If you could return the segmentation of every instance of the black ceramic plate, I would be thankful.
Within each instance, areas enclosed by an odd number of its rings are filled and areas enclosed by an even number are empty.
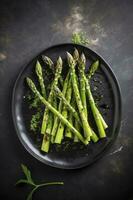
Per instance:
[[[116,79],[112,71],[107,63],[95,52],[85,47],[80,45],[70,44],[63,44],[59,45],[53,46],[45,50],[41,53],[28,64],[20,73],[16,81],[13,92],[12,107],[13,119],[17,134],[20,140],[23,145],[28,151],[31,154],[36,158],[44,163],[54,167],[62,168],[67,169],[74,169],[83,167],[87,165],[91,164],[104,155],[106,151],[116,138],[120,127],[121,113],[121,103],[120,90]],[[48,154],[43,153],[39,150],[40,140],[38,134],[34,135],[29,129],[29,121],[32,114],[28,107],[26,99],[24,98],[28,88],[25,82],[25,77],[29,76],[35,79],[34,70],[36,61],[38,58],[41,62],[41,55],[43,54],[49,56],[55,62],[58,56],[61,56],[65,63],[66,57],[66,51],[73,52],[75,46],[80,52],[84,52],[87,59],[86,73],[91,63],[97,59],[99,59],[100,63],[100,67],[92,79],[91,82],[94,97],[97,98],[101,97],[98,102],[99,108],[105,119],[109,127],[106,132],[107,132],[107,138],[101,140],[95,144],[91,143],[86,147],[81,144],[74,144],[70,142],[67,147],[65,140],[60,148],[53,144],[53,146]],[[63,74],[66,74],[67,69],[67,65],[64,63],[63,70]],[[97,131],[95,125],[91,119],[93,128]],[[99,88],[96,90],[94,89]]]

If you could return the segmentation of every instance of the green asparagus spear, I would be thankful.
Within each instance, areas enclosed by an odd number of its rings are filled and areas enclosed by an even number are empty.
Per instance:
[[[59,123],[59,118],[56,116],[54,120],[54,122],[51,134],[51,136],[52,134],[51,139],[52,144],[54,142],[55,134],[56,134]],[[64,96],[66,94],[68,83],[70,75],[69,71],[64,82],[62,93]],[[61,114],[63,104],[62,101],[63,100],[60,100],[58,108],[58,110]]]
[[[49,134],[50,135],[52,130],[53,118],[53,116],[51,112],[49,112],[49,117],[47,126],[46,130],[46,134]],[[53,107],[54,107],[54,106],[53,105]]]
[[[42,142],[41,150],[47,153],[49,152],[50,144],[50,137],[52,137],[48,134],[45,134],[43,138],[43,144]]]
[[[98,60],[94,62],[90,67],[90,69],[87,77],[90,82],[91,77],[94,75],[94,74],[97,69],[98,69],[99,65],[99,61]],[[108,126],[100,112],[97,108],[96,106],[97,112],[99,112],[99,116],[101,120],[102,124],[104,128],[104,129],[108,128]]]
[[[62,122],[63,123],[69,128],[70,128],[73,133],[76,134],[80,141],[84,143],[86,146],[88,143],[89,142],[85,139],[83,137],[71,124],[68,120],[63,117],[61,113],[60,113],[47,101],[46,101],[44,97],[42,97],[40,93],[37,89],[35,85],[31,79],[29,78],[25,79],[27,80],[27,83],[30,88],[34,94],[36,94],[38,97],[47,108],[55,115],[59,117],[59,118]]]
[[[102,138],[106,137],[106,134],[103,127],[101,120],[99,116],[99,113],[96,107],[92,94],[90,88],[90,86],[86,77],[84,73],[83,78],[86,84],[86,91],[89,98],[89,100],[92,111],[95,121],[96,122],[99,134],[100,137]],[[85,60],[86,60],[85,56],[86,55],[82,54],[82,59]]]
[[[75,119],[74,123],[76,130],[78,130],[80,133],[80,128],[79,124]],[[79,142],[78,138],[75,134],[74,138],[74,142]]]
[[[73,53],[73,57],[76,63],[78,62],[79,58],[79,53],[77,49],[75,48]]]
[[[46,56],[42,56],[42,60],[44,61],[44,64],[45,62],[52,71],[53,73],[54,71],[54,64],[52,60],[48,57]],[[52,127],[52,114],[50,114],[47,120],[47,128],[45,132],[48,133],[50,133],[50,131]],[[48,145],[48,139],[47,142],[46,147],[48,147],[47,143]],[[52,103],[53,98],[51,101]],[[42,133],[42,130],[41,133],[43,134],[45,133]]]
[[[54,80],[52,84],[50,93],[48,98],[48,102],[51,103],[53,99],[54,89],[53,91],[54,85],[55,87],[58,83],[58,80],[60,76],[62,69],[62,60],[60,56],[57,61],[55,76]],[[49,111],[47,107],[46,108],[44,113],[42,125],[41,132],[43,134],[45,133],[48,120],[49,115]]]
[[[106,129],[108,128],[108,126],[100,112],[96,106],[97,111],[99,114],[99,116],[101,120],[102,124],[105,130]]]
[[[66,126],[65,132],[65,136],[71,138],[72,138],[72,134],[71,130],[67,127]],[[69,110],[69,111],[68,119],[73,126],[74,122],[73,113]],[[71,100],[71,105],[73,109],[75,105],[75,100],[73,97]],[[69,103],[69,102],[68,101],[68,103]],[[75,112],[76,112],[76,111],[75,110]],[[79,118],[79,120],[80,120],[80,119]],[[75,128],[76,128],[76,127],[75,126]]]
[[[42,146],[44,151],[47,152],[49,151],[50,143],[50,138],[51,140],[52,136],[50,136],[52,130],[53,124],[53,119],[54,121],[53,116],[53,115],[50,111],[49,116],[47,123],[46,132],[47,136],[45,137],[44,138],[43,142],[44,144]],[[54,64],[51,59],[45,56],[42,56],[43,61],[47,64],[53,73],[55,72],[54,65]],[[56,97],[53,97],[53,104],[54,108],[57,108],[57,101]],[[55,116],[54,117],[55,119]]]
[[[44,62],[45,63],[50,67],[48,68],[52,71],[53,75],[55,72],[54,63],[53,62],[49,57],[42,55],[42,59]]]
[[[40,65],[39,61],[37,61],[35,70],[38,77],[39,83],[41,88],[41,92],[44,98],[45,97],[46,99],[46,91],[44,83],[44,81],[43,77],[41,63]]]
[[[52,138],[51,131],[52,133],[53,123],[55,118],[55,114],[53,117],[53,113],[50,112],[49,115],[48,122],[46,130],[46,133],[47,137],[45,138],[44,136],[44,145],[43,143],[42,147],[46,153],[47,152],[49,151],[50,143]],[[54,94],[53,101],[53,107],[57,109],[57,99]]]
[[[79,112],[82,122],[84,131],[86,133],[86,137],[89,141],[90,140],[90,136],[92,135],[90,127],[88,122],[84,113],[84,109],[82,104],[80,96],[79,91],[77,84],[75,72],[75,67],[76,63],[71,54],[69,53],[67,53],[67,58],[69,66],[71,70],[71,75],[73,88],[76,101]]]
[[[99,139],[95,132],[94,132],[91,128],[92,134],[91,138],[94,143],[96,143]]]
[[[81,131],[81,127],[79,123],[75,118],[74,121],[74,126],[76,129],[77,130],[80,132]],[[79,142],[78,138],[75,134],[74,138],[74,142]],[[74,100],[74,106],[73,106],[75,110],[77,109],[76,104],[75,97]]]
[[[56,134],[55,140],[55,144],[56,143],[60,144],[63,138],[63,134],[65,126],[64,125],[61,121],[60,123]],[[69,103],[70,103],[72,91],[71,83],[71,79],[69,79],[68,86],[66,94],[66,99],[68,102]],[[64,117],[65,118],[67,118],[68,114],[68,112],[65,105],[64,104],[62,114]]]
[[[58,107],[57,101],[57,97],[54,95],[53,103],[53,107],[57,109]],[[55,115],[54,118],[55,120]]]
[[[99,60],[98,60],[93,63],[92,64],[89,69],[90,69],[87,77],[89,79],[89,81],[94,74],[98,68],[99,66]]]
[[[83,78],[85,69],[85,67],[86,61],[85,63],[83,59],[82,58],[82,54],[80,59],[79,60],[78,65],[80,77],[79,81],[80,79],[80,92],[81,100],[83,105],[84,111],[86,118],[88,118],[87,109],[86,97],[85,82]]]
[[[65,137],[72,138],[72,134],[71,130],[67,127],[66,126],[65,133]],[[72,113],[69,112],[68,116],[68,120],[73,126],[73,117]],[[76,127],[75,126],[75,128],[76,128]]]

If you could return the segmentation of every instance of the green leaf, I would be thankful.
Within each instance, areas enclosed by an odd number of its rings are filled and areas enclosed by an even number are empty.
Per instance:
[[[32,183],[33,185],[34,183],[32,179],[30,170],[23,164],[21,164],[22,170],[26,177],[28,182]]]

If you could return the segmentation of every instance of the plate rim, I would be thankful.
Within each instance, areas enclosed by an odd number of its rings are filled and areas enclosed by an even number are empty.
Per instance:
[[[120,131],[121,126],[122,112],[122,98],[120,85],[117,78],[115,74],[108,63],[97,51],[93,50],[90,48],[83,45],[71,43],[60,43],[48,47],[41,51],[36,55],[20,69],[19,73],[15,81],[12,92],[11,107],[12,116],[13,122],[15,129],[15,131],[21,143],[29,154],[33,156],[36,159],[47,165],[55,168],[71,170],[72,169],[79,169],[84,167],[89,166],[93,164],[100,159],[104,157],[105,154],[115,142],[118,135]],[[80,164],[80,166],[74,167],[67,166],[55,164],[45,160],[33,152],[25,142],[23,141],[18,129],[17,124],[15,117],[15,95],[17,84],[20,78],[24,71],[33,60],[43,54],[43,52],[53,48],[59,47],[64,45],[68,45],[84,48],[88,49],[88,50],[94,54],[96,54],[108,67],[109,72],[113,78],[117,91],[118,100],[119,104],[119,109],[118,107],[119,113],[119,123],[117,124],[116,131],[115,135],[113,140],[108,143],[106,147],[102,150],[102,153],[98,154],[97,155],[93,161],[94,162]]]

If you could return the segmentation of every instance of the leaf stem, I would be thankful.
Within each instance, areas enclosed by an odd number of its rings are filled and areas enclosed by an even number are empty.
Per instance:
[[[64,182],[46,182],[48,183],[43,183],[36,186],[40,187],[53,185],[64,185]]]

